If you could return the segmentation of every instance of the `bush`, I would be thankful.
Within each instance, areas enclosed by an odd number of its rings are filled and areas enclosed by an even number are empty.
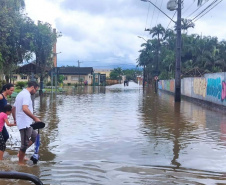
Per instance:
[[[51,86],[51,82],[47,82],[46,85],[47,86]]]
[[[22,88],[25,87],[27,84],[27,82],[18,81],[16,84],[16,88],[20,89],[24,89]]]
[[[72,83],[67,83],[68,86],[72,85],[70,84]]]

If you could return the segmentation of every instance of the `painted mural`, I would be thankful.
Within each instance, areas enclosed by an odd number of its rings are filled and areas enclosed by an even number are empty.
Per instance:
[[[175,80],[160,80],[158,83],[158,88],[164,90],[172,92],[174,92],[175,85],[173,84],[175,84],[174,81]]]
[[[208,78],[207,81],[207,91],[206,91],[208,96],[212,96],[220,100],[221,98],[222,89],[221,78],[215,78],[217,79],[212,78]]]
[[[195,94],[200,95],[204,97],[206,97],[206,92],[207,86],[206,79],[204,78],[194,78],[193,86],[193,90]]]
[[[207,74],[203,76],[205,77],[197,77],[191,78],[193,77],[181,79],[181,94],[187,96],[194,98],[202,99],[202,100],[226,106],[226,73],[215,73],[211,74]],[[174,92],[175,83],[174,80],[160,80],[158,85],[159,89],[165,90],[167,91]]]

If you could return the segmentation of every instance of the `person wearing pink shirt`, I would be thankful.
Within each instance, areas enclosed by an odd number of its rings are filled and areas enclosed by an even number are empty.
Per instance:
[[[3,126],[4,128],[6,122],[7,126],[16,126],[16,124],[13,124],[9,123],[8,116],[9,115],[12,113],[12,107],[11,105],[7,105],[5,106],[4,107],[3,112],[0,113],[0,160],[4,159],[3,158],[3,155],[6,148],[6,143],[2,134]]]

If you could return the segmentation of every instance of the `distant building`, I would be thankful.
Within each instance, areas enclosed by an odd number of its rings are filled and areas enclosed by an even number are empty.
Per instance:
[[[91,67],[57,67],[57,71],[58,75],[64,75],[64,78],[63,83],[67,84],[68,83],[74,84],[79,83],[86,83],[87,85],[91,85],[93,82],[93,68]],[[53,71],[54,73],[54,68]]]
[[[107,79],[108,78],[110,77],[110,74],[112,70],[110,69],[94,69],[94,73],[105,74]]]
[[[55,75],[57,71],[57,75],[64,75],[64,78],[63,83],[67,84],[69,83],[74,84],[83,83],[89,85],[91,85],[93,82],[93,68],[91,67],[58,67],[56,68],[52,68],[51,70],[48,68],[46,68],[45,72],[49,74],[48,78],[45,80],[48,82],[52,81],[51,80],[51,71],[53,76],[54,75]],[[27,81],[31,80],[31,76],[33,72],[34,76],[36,73],[40,73],[40,69],[41,70],[35,63],[30,63],[20,67],[16,70],[15,71],[13,75],[13,82],[15,83],[19,81]],[[39,81],[39,79],[35,79],[38,81]]]

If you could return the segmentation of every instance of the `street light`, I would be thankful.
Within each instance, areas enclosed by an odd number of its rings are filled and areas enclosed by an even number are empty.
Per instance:
[[[149,0],[140,0],[144,2],[149,2],[150,3],[154,6],[161,12],[166,16],[167,16],[172,22],[177,23],[173,20],[164,12],[153,3]]]
[[[142,39],[146,42],[149,42],[147,40],[140,36],[137,36],[137,37]]]

